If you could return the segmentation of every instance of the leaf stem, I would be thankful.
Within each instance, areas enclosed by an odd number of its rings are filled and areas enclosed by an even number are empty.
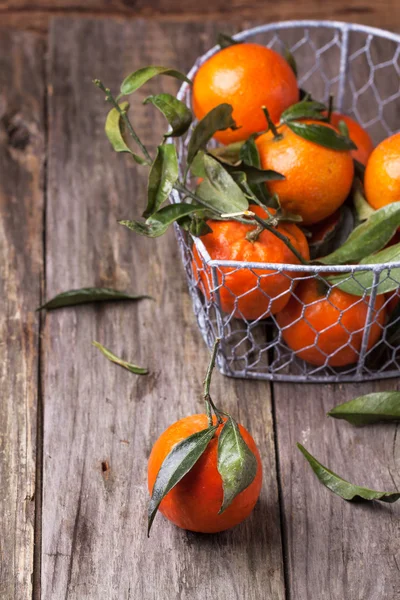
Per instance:
[[[218,424],[222,423],[222,419],[220,415],[220,411],[216,408],[211,398],[210,393],[210,386],[212,374],[215,364],[218,347],[220,342],[220,338],[216,338],[207,370],[206,376],[204,382],[204,391],[203,395],[205,403],[208,420],[209,427],[213,426],[212,415],[212,408],[217,416]]]
[[[105,97],[106,101],[113,105],[114,108],[118,111],[126,126],[131,136],[135,141],[138,145],[142,151],[145,157],[149,162],[150,165],[152,163],[152,159],[147,149],[141,141],[134,129],[131,123],[127,114],[120,106],[118,102],[111,93],[110,89],[105,87],[103,83],[99,79],[95,79],[94,84],[105,93]]]
[[[282,138],[282,135],[278,133],[277,127],[276,126],[273,122],[271,118],[268,110],[266,106],[262,106],[262,109],[266,118],[269,130],[273,133],[274,140],[278,140]]]

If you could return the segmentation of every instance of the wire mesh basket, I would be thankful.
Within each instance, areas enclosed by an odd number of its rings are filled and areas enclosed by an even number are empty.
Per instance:
[[[203,337],[210,348],[216,337],[222,338],[218,360],[220,371],[227,376],[297,382],[328,382],[369,380],[397,376],[400,372],[400,313],[396,291],[383,295],[384,283],[393,281],[400,286],[400,263],[331,266],[275,264],[212,260],[200,238],[194,238],[177,226],[175,228],[195,313]],[[330,95],[334,94],[337,110],[355,118],[370,134],[375,144],[398,131],[400,120],[400,35],[360,25],[335,22],[297,21],[268,24],[242,32],[234,38],[260,43],[281,52],[288,47],[297,61],[299,85],[318,99],[327,102]],[[335,284],[329,287],[324,298],[306,302],[302,290],[306,280],[314,279],[316,285],[324,284],[330,275],[342,275],[360,287],[360,293],[346,306],[335,299]],[[297,320],[287,323],[273,307],[287,302],[289,298]],[[314,313],[322,308],[337,317],[335,325],[329,324],[324,328],[318,326]],[[188,76],[193,79],[200,65],[220,49],[215,47],[197,60]],[[235,288],[235,281],[244,273],[250,285],[240,295]],[[184,83],[177,97],[191,106],[190,86]],[[257,302],[259,309],[256,319],[246,310],[248,298]],[[185,156],[188,142],[187,138],[178,142],[178,154],[181,164]],[[269,294],[272,278],[279,283],[277,293]],[[173,193],[173,202],[181,201],[178,192]],[[333,347],[329,340],[336,336],[337,340]],[[296,336],[291,335],[295,324],[297,328]]]

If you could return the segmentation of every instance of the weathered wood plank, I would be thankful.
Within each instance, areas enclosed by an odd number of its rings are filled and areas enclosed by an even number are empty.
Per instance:
[[[149,292],[157,301],[63,310],[47,315],[44,340],[44,468],[42,589],[45,600],[122,599],[212,599],[218,589],[218,599],[284,600],[279,517],[269,385],[229,380],[216,373],[213,388],[215,396],[252,431],[263,456],[264,478],[262,498],[251,518],[233,531],[211,537],[180,531],[158,515],[149,542],[146,538],[146,462],[153,442],[168,424],[185,415],[202,410],[201,389],[208,355],[195,323],[175,240],[171,234],[156,241],[144,240],[117,226],[116,219],[138,215],[144,207],[145,174],[123,158],[113,155],[103,133],[104,111],[101,95],[90,83],[94,76],[115,87],[125,73],[146,63],[165,64],[187,69],[194,58],[212,44],[217,25],[182,25],[139,22],[121,25],[111,21],[55,20],[50,38],[50,80],[49,203],[47,213],[47,296],[71,287],[100,284]],[[134,99],[135,122],[142,137],[154,143],[164,124],[161,116],[141,106],[140,99],[158,89],[175,90],[173,81],[163,77],[150,85]],[[151,369],[149,377],[137,377],[107,362],[90,343],[95,338],[117,353]]]
[[[23,0],[0,0],[0,18],[3,26],[33,30],[43,33],[47,32],[51,18],[58,15],[74,17],[133,18],[141,17],[163,19],[185,22],[196,20],[202,22],[205,18],[236,22],[238,30],[244,28],[243,19],[257,19],[261,22],[268,22],[297,19],[326,19],[360,23],[400,31],[400,11],[398,3],[387,0],[378,3],[373,0],[352,0],[351,4],[343,0],[336,0],[328,3],[315,0],[305,0],[296,3],[292,0],[284,0],[279,2],[256,0],[252,2],[244,3],[240,0],[207,2],[200,4],[194,0],[189,0],[183,4],[178,0],[143,0],[132,2],[121,0],[111,3],[107,0],[91,0],[83,4],[77,0],[37,0],[30,2]]]
[[[32,596],[32,576],[34,553],[35,471],[38,382],[38,319],[34,312],[40,301],[42,274],[42,237],[44,134],[44,54],[41,42],[32,34],[0,30],[0,304],[0,386],[1,390],[0,419],[0,597],[9,600],[30,600]]]
[[[296,442],[302,443],[318,460],[349,481],[379,490],[391,490],[400,488],[400,445],[398,435],[398,425],[392,424],[355,428],[344,422],[326,417],[327,411],[337,404],[372,391],[399,388],[395,380],[377,383],[330,385],[302,385],[300,389],[288,384],[274,384],[281,485],[282,489],[285,541],[285,556],[289,578],[289,597],[298,600],[308,600],[312,598],[359,600],[396,599],[400,593],[400,506],[380,503],[362,504],[347,503],[320,484],[305,459],[296,448]]]

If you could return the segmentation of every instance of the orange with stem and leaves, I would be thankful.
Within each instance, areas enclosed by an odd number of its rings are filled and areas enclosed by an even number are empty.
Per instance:
[[[262,168],[275,170],[286,177],[282,180],[268,182],[267,186],[270,192],[278,195],[282,207],[289,212],[300,215],[305,225],[314,224],[332,215],[345,201],[350,191],[354,175],[354,167],[352,157],[349,150],[354,146],[343,138],[331,124],[315,120],[302,120],[298,122],[290,121],[275,127],[267,112],[269,131],[257,138],[256,142],[260,157]]]
[[[218,338],[215,343],[204,383],[204,395],[206,414],[192,415],[179,420],[162,433],[154,445],[149,458],[148,467],[148,485],[151,496],[149,507],[149,532],[157,510],[178,527],[201,533],[214,533],[228,529],[238,524],[248,517],[255,505],[260,494],[262,479],[262,469],[260,457],[257,447],[250,433],[230,416],[216,407],[210,395],[210,384],[219,342]]]

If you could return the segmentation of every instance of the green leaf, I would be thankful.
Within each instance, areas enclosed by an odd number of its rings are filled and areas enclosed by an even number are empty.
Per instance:
[[[353,191],[352,198],[358,221],[361,222],[367,220],[375,211],[367,201],[364,196],[362,192],[360,184],[356,184]]]
[[[196,189],[196,194],[207,207],[220,214],[244,211],[248,209],[248,201],[240,188],[227,171],[216,159],[204,153],[203,158],[204,169],[206,177]]]
[[[365,257],[383,248],[391,239],[400,225],[400,202],[394,202],[383,207],[370,215],[367,220],[354,229],[343,246],[334,252],[327,256],[319,259],[319,262],[326,264],[345,264],[354,262],[358,262]]]
[[[328,277],[329,282],[337,286],[342,290],[348,293],[359,296],[364,296],[364,293],[370,294],[372,290],[374,282],[374,273],[370,270],[353,272],[352,276],[348,273]],[[400,285],[400,268],[389,267],[382,270],[379,274],[377,282],[377,294],[383,294],[397,289]],[[364,258],[359,264],[381,264],[393,262],[400,262],[400,243],[389,247],[376,254]]]
[[[349,138],[349,130],[347,125],[345,121],[341,120],[338,123],[338,128],[342,136]]]
[[[157,475],[148,509],[148,535],[160,504],[163,499],[193,467],[204,452],[217,430],[217,426],[213,426],[195,433],[175,445],[164,460]]]
[[[221,430],[218,441],[218,446],[217,467],[222,479],[224,495],[223,500],[219,513],[225,511],[237,495],[247,488],[253,481],[257,472],[257,461],[255,456],[245,442],[241,434],[237,423],[229,416]]]
[[[349,501],[353,501],[368,500],[366,501],[378,500],[385,502],[392,503],[396,501],[400,498],[400,492],[383,492],[361,487],[351,484],[334,473],[317,461],[299,442],[297,446],[307,460],[318,478],[323,485],[342,498]]]
[[[245,173],[247,181],[250,186],[259,184],[264,183],[268,181],[275,181],[284,180],[285,176],[275,171],[271,170],[265,170],[254,167],[243,163],[243,164],[237,167],[227,167],[227,171],[231,173],[237,172],[241,172]]]
[[[203,209],[199,205],[180,203],[165,206],[144,222],[124,220],[118,222],[129,229],[144,236],[152,238],[158,237],[164,234],[172,223],[184,217]]]
[[[261,170],[261,162],[254,135],[252,135],[246,141],[240,149],[240,159],[247,165]],[[265,185],[261,183],[249,183],[249,185],[252,192],[263,204],[270,205],[270,195]]]
[[[218,33],[217,38],[217,44],[223,49],[233,45],[237,45],[241,43],[243,42],[241,42],[236,40],[230,36],[226,34],[222,33]]]
[[[128,95],[133,93],[151,79],[159,75],[166,75],[188,83],[193,83],[182,73],[173,69],[160,66],[150,66],[139,69],[127,76],[122,83],[120,90],[122,95]]]
[[[147,97],[143,103],[148,104],[150,103],[160,110],[167,120],[172,129],[171,131],[164,134],[164,137],[178,137],[186,133],[192,122],[192,112],[184,103],[168,93],[160,93],[160,94]]]
[[[284,53],[284,57],[287,62],[291,68],[297,79],[298,75],[298,71],[296,61],[292,53],[288,47],[285,47]]]
[[[117,152],[125,152],[131,154],[134,160],[139,164],[148,164],[146,160],[133,152],[126,143],[123,137],[123,125],[122,116],[116,108],[113,108],[107,115],[105,127],[105,132],[113,148]],[[129,102],[122,102],[119,106],[123,111],[127,112],[129,108]]]
[[[340,207],[339,219],[330,229],[326,231],[322,239],[315,241],[309,241],[310,256],[312,260],[318,259],[318,257],[326,255],[340,247],[345,243],[352,231],[354,226],[354,217],[352,212],[348,206],[345,204]]]
[[[328,415],[337,419],[343,419],[354,425],[365,425],[385,421],[400,421],[400,392],[396,391],[387,391],[385,392],[371,393],[354,399],[345,403],[338,405],[331,410]]]
[[[108,288],[96,288],[85,288],[70,290],[61,293],[57,295],[38,308],[37,310],[41,310],[43,309],[50,310],[90,303],[116,301],[129,300],[152,299],[151,296],[145,295],[131,295],[124,292],[115,290]]]
[[[127,362],[121,359],[115,355],[109,350],[96,341],[93,341],[92,344],[101,351],[106,358],[112,362],[126,369],[135,374],[144,375],[148,374],[148,369],[144,368],[138,366]]]
[[[287,125],[295,134],[309,141],[328,148],[339,151],[345,151],[357,149],[357,146],[348,138],[341,135],[331,128],[323,125],[315,124],[309,124],[293,121],[289,121]]]
[[[326,120],[326,106],[322,103],[310,100],[304,100],[291,106],[283,112],[280,118],[280,123],[289,123],[301,119],[305,119]]]
[[[175,144],[164,144],[158,147],[156,157],[153,163],[149,174],[148,189],[148,196],[147,207],[142,216],[146,218],[156,213],[165,200],[168,198],[179,175],[178,168],[178,162],[176,152]]]
[[[241,158],[240,153],[242,148],[246,142],[238,141],[225,146],[220,146],[208,150],[208,153],[217,158],[221,162],[234,166],[235,166],[241,163]]]
[[[197,124],[192,133],[188,147],[186,173],[198,151],[204,149],[209,141],[217,131],[225,130],[229,128],[233,129],[237,129],[236,124],[232,117],[232,113],[233,109],[231,105],[225,103],[217,106],[213,109]]]
[[[246,164],[261,169],[261,162],[257,146],[255,140],[254,135],[251,135],[245,142],[241,147],[239,153],[239,158]]]

